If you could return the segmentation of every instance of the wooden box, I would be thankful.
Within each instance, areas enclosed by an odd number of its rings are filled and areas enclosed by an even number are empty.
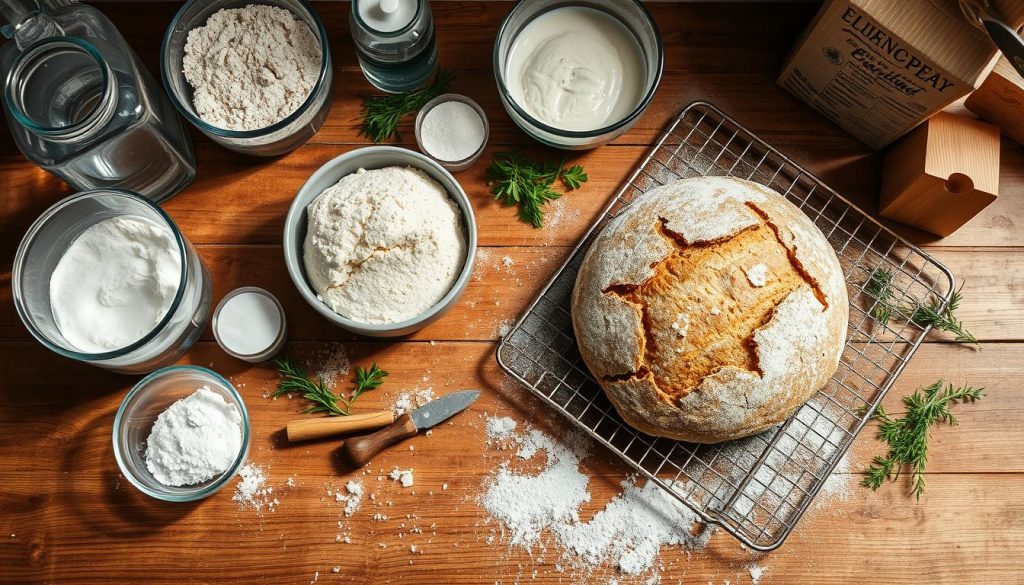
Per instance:
[[[993,70],[978,89],[967,98],[965,105],[971,112],[999,127],[1004,134],[1019,143],[1024,145],[1024,79],[1004,57],[1000,59]]]
[[[881,216],[914,226],[940,236],[950,235],[996,199],[998,192],[1000,148],[999,128],[972,118],[941,112],[921,125],[887,151],[884,159],[879,209]]]

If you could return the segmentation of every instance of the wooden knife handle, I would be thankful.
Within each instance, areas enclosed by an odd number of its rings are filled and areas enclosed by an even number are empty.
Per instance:
[[[287,424],[286,429],[288,440],[292,442],[314,439],[364,430],[375,429],[389,425],[395,421],[395,414],[391,411],[378,410],[356,413],[345,416],[332,416],[317,418],[309,418],[291,421]]]
[[[342,446],[341,451],[342,456],[352,465],[357,468],[362,467],[385,448],[406,438],[414,436],[418,431],[410,415],[407,413],[402,415],[393,423],[371,434],[347,439]]]

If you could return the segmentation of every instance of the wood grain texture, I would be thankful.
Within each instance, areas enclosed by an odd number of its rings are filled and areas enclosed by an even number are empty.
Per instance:
[[[567,427],[564,420],[500,372],[494,358],[495,340],[521,314],[673,115],[694,98],[709,100],[871,213],[876,211],[881,159],[773,84],[791,41],[813,15],[813,4],[651,4],[666,43],[666,75],[647,114],[612,146],[572,156],[590,172],[590,183],[550,206],[548,226],[537,231],[516,221],[514,212],[491,201],[483,172],[492,152],[525,145],[535,155],[558,155],[530,144],[501,109],[489,65],[492,40],[508,2],[442,2],[434,4],[442,64],[457,73],[453,88],[478,100],[488,112],[493,140],[479,165],[457,176],[472,199],[480,230],[480,256],[467,292],[449,314],[419,333],[397,342],[357,340],[321,319],[297,295],[285,272],[280,244],[284,213],[299,186],[322,162],[367,143],[356,133],[360,94],[370,90],[358,69],[347,31],[346,3],[317,3],[331,38],[336,87],[331,118],[310,144],[275,160],[251,160],[220,149],[193,131],[200,165],[197,182],[165,205],[212,271],[215,301],[238,285],[262,285],[280,298],[290,322],[289,354],[316,369],[335,352],[346,350],[355,366],[377,362],[391,373],[383,386],[359,399],[357,412],[392,406],[399,393],[429,387],[438,394],[471,387],[483,390],[479,402],[425,436],[417,436],[375,458],[362,474],[338,461],[338,438],[289,445],[283,428],[301,412],[301,400],[265,398],[277,380],[269,366],[243,364],[219,351],[208,331],[182,362],[210,366],[231,379],[247,402],[254,434],[250,459],[266,468],[279,503],[274,510],[240,509],[229,488],[197,504],[167,506],[145,497],[119,476],[109,437],[116,407],[137,378],[111,374],[58,357],[31,340],[14,312],[9,283],[14,250],[26,228],[41,211],[70,192],[66,186],[26,162],[0,131],[0,430],[0,584],[207,583],[607,583],[610,576],[631,582],[607,567],[587,576],[556,571],[557,554],[508,549],[497,525],[476,503],[483,485],[514,454],[486,444],[483,427],[486,415],[508,416],[559,437]],[[881,448],[868,427],[851,449],[847,496],[811,510],[782,549],[763,557],[743,550],[726,533],[715,534],[707,550],[691,555],[671,546],[662,549],[663,583],[750,583],[746,565],[753,560],[767,569],[762,583],[1000,583],[1021,581],[1024,540],[1024,412],[1020,391],[1024,354],[1024,148],[1004,139],[1001,152],[1001,198],[945,240],[897,225],[897,229],[948,265],[965,287],[960,317],[985,344],[981,351],[950,344],[939,334],[924,343],[883,403],[898,412],[900,396],[939,378],[986,386],[987,398],[956,410],[961,426],[933,431],[926,496],[916,505],[901,482],[874,493],[856,486],[858,472]],[[100,5],[125,32],[145,63],[155,71],[160,39],[178,4],[158,1],[141,10],[130,4]],[[584,462],[593,498],[580,512],[588,519],[616,494],[629,470],[608,452],[596,447]],[[331,493],[360,477],[375,498],[349,519]],[[395,466],[414,469],[415,486],[403,489],[385,476]],[[411,125],[405,121],[397,144],[411,145]],[[351,545],[336,540],[339,533],[350,534]]]

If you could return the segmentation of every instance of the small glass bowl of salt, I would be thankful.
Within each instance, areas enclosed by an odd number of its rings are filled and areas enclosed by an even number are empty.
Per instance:
[[[225,487],[244,465],[250,447],[250,421],[243,399],[228,380],[210,369],[187,364],[159,369],[137,383],[123,400],[115,416],[112,435],[114,455],[122,474],[137,488],[148,496],[170,502],[187,502],[205,498]]]
[[[447,170],[454,172],[465,170],[472,166],[481,156],[489,138],[489,126],[485,112],[474,100],[462,95],[449,93],[441,95],[426,103],[420,110],[415,121],[415,136],[420,151],[434,160]]]

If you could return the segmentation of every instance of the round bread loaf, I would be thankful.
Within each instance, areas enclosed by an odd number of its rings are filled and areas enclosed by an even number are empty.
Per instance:
[[[753,435],[783,421],[828,381],[836,369],[843,350],[848,318],[848,299],[841,266],[826,238],[807,216],[775,191],[756,183],[733,178],[709,177],[682,180],[649,191],[606,225],[583,259],[572,296],[572,316],[580,354],[625,422],[646,433],[699,443],[713,443]]]

